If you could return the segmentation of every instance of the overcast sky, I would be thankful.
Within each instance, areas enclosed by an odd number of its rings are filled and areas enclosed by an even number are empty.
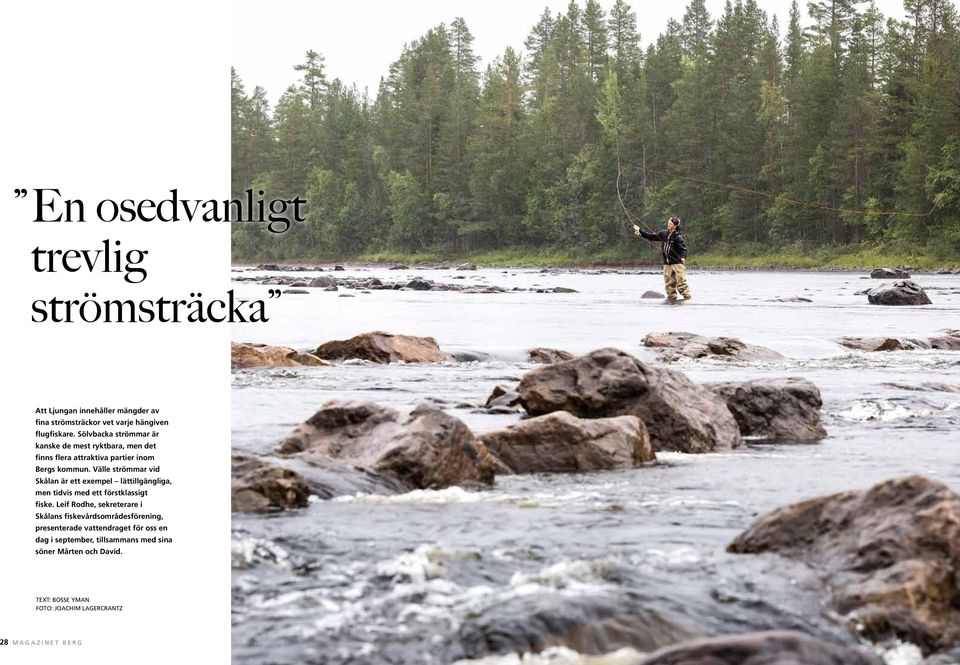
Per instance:
[[[269,2],[240,0],[233,3],[233,63],[249,92],[256,84],[265,87],[272,102],[298,77],[292,68],[309,48],[325,55],[328,76],[369,88],[371,96],[375,95],[380,78],[398,57],[404,44],[422,36],[430,27],[463,16],[475,38],[474,47],[484,66],[507,47],[522,49],[524,40],[546,5],[554,14],[565,9],[569,0],[446,0],[442,1],[276,0]],[[635,0],[630,3],[638,17],[638,26],[644,46],[661,33],[670,18],[681,19],[685,2]],[[790,0],[758,0],[758,4],[770,14],[779,16],[782,32],[786,26]],[[877,6],[885,16],[902,17],[902,0],[876,0]],[[706,5],[714,18],[722,11],[725,0],[707,0]],[[614,0],[599,0],[604,9],[608,11]],[[805,10],[806,2],[800,1],[801,10]]]

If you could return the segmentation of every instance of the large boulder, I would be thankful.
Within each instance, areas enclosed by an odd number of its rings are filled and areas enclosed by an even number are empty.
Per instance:
[[[868,337],[848,336],[837,339],[837,343],[845,347],[850,349],[868,352],[887,351],[910,350],[920,348],[915,340],[906,339],[891,337]]]
[[[528,361],[533,363],[542,364],[551,364],[572,359],[576,356],[566,351],[550,348],[538,347],[528,351]]]
[[[513,425],[479,434],[479,438],[491,453],[506,465],[513,473],[543,473],[576,472],[632,468],[654,461],[655,457],[646,428],[636,416],[623,416],[591,420],[579,418],[563,411],[559,411],[525,420]]]
[[[326,404],[291,434],[281,445],[279,453],[300,455],[308,458],[327,458],[394,479],[410,489],[433,489],[456,485],[490,485],[495,471],[504,469],[462,421],[431,405],[419,404],[403,422],[398,411],[367,402],[334,402]]]
[[[767,362],[783,360],[785,356],[766,348],[745,343],[736,338],[724,337],[711,338],[687,332],[651,332],[642,339],[644,346],[656,349],[659,357],[666,362],[675,361],[682,358],[698,358],[713,357],[750,362]]]
[[[878,268],[871,271],[870,276],[871,278],[880,279],[908,279],[912,276],[908,272],[900,268]]]
[[[907,306],[928,305],[932,303],[924,290],[916,282],[909,280],[903,280],[888,284],[884,284],[872,289],[867,294],[869,304],[895,306]]]
[[[236,512],[269,512],[308,506],[309,489],[300,475],[294,471],[252,456],[239,454],[232,457],[232,472],[231,495],[232,510]]]
[[[312,353],[301,352],[291,348],[282,346],[274,346],[257,343],[247,343],[231,342],[231,369],[282,367],[325,366],[330,364]]]
[[[416,363],[452,361],[454,357],[440,350],[435,338],[398,335],[378,331],[361,334],[347,340],[330,341],[319,346],[314,353],[318,357],[330,360],[358,359],[383,364],[394,362]]]
[[[791,377],[775,379],[758,379],[740,382],[709,384],[710,389],[724,401],[736,420],[742,435],[772,441],[805,443],[818,441],[826,435],[820,416],[822,401],[818,388],[811,382],[803,378]]]
[[[762,632],[701,639],[665,648],[640,661],[639,665],[882,665],[883,661],[873,654],[827,643],[802,633],[791,631],[766,631]]]
[[[566,411],[583,418],[598,418],[628,415],[636,416],[646,425],[654,450],[676,450],[684,452],[707,452],[738,447],[742,441],[737,423],[723,401],[707,388],[697,385],[681,373],[667,368],[646,364],[619,349],[605,348],[571,360],[538,368],[524,374],[518,390],[523,408],[532,415],[541,415],[558,411]]]
[[[880,483],[865,491],[853,491],[807,500],[774,511],[760,518],[728,547],[730,552],[750,554],[769,552],[802,561],[821,572],[832,591],[831,605],[840,613],[846,615],[859,634],[870,640],[897,638],[916,644],[928,653],[960,643],[960,496],[942,484],[917,475]]]

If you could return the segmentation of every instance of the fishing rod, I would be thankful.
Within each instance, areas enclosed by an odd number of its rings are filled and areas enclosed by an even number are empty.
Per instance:
[[[641,219],[635,218],[625,203],[621,189],[621,181],[624,170],[621,163],[621,159],[618,148],[617,154],[618,172],[616,182],[617,193],[619,202],[628,220],[633,226],[637,226],[650,233],[655,232],[645,225]]]

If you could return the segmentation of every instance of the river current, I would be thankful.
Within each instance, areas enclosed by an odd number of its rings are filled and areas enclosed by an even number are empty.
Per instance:
[[[266,515],[233,515],[233,662],[253,665],[363,663],[627,663],[637,657],[628,637],[554,646],[538,657],[516,655],[564,626],[604,619],[621,627],[604,634],[629,636],[639,616],[646,626],[680,626],[680,633],[715,635],[771,628],[795,628],[836,643],[857,643],[826,607],[817,572],[776,557],[726,554],[725,546],[761,513],[803,498],[870,486],[878,481],[918,472],[960,490],[960,393],[931,389],[923,383],[960,384],[960,352],[918,351],[867,353],[846,350],[834,341],[844,335],[928,336],[943,328],[960,328],[960,275],[916,275],[934,303],[923,307],[874,307],[858,292],[881,283],[854,273],[689,271],[694,300],[674,307],[640,297],[643,291],[664,289],[658,272],[413,269],[349,268],[341,273],[298,272],[296,276],[376,277],[389,282],[418,276],[441,283],[528,288],[572,287],[576,293],[349,290],[288,294],[268,302],[269,324],[235,327],[234,339],[310,349],[323,342],[375,330],[434,337],[444,350],[475,360],[451,364],[383,365],[349,362],[332,367],[233,371],[233,448],[267,456],[287,433],[328,400],[372,400],[406,412],[424,400],[437,404],[478,432],[518,421],[519,414],[486,414],[481,407],[496,383],[515,384],[531,365],[525,351],[541,345],[581,353],[612,345],[653,363],[657,359],[640,341],[650,331],[676,331],[732,336],[779,351],[789,359],[768,365],[689,360],[671,365],[699,382],[786,376],[805,376],[821,389],[827,438],[814,445],[748,445],[733,452],[698,455],[659,452],[657,465],[629,471],[503,477],[489,491],[447,489],[383,496],[358,488],[332,500],[312,500],[307,509]],[[889,665],[916,665],[923,661],[911,644],[877,646]],[[267,286],[237,282],[237,295],[266,297]],[[776,302],[796,295],[812,302]],[[245,269],[234,276],[268,275]]]

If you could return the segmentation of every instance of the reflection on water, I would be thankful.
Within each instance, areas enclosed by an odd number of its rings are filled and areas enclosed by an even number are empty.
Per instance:
[[[647,331],[670,330],[733,336],[783,352],[789,360],[765,366],[694,360],[674,365],[698,381],[740,380],[768,376],[802,375],[821,387],[828,438],[816,446],[766,445],[702,456],[667,453],[651,468],[594,474],[514,476],[499,479],[494,489],[478,492],[457,488],[384,496],[358,491],[282,515],[234,517],[234,660],[238,663],[445,663],[463,659],[494,663],[630,663],[637,653],[613,642],[602,660],[590,660],[568,649],[554,646],[534,660],[502,655],[489,661],[479,644],[522,643],[533,629],[521,624],[534,615],[548,626],[573,616],[600,621],[615,615],[652,616],[686,634],[720,634],[775,627],[796,628],[831,640],[852,642],[845,630],[825,610],[815,572],[772,557],[733,557],[724,546],[760,513],[800,498],[865,486],[898,475],[921,472],[960,490],[960,393],[930,389],[931,384],[957,385],[960,353],[928,351],[865,354],[843,349],[831,341],[845,335],[925,336],[960,323],[960,276],[918,276],[936,304],[921,308],[876,308],[854,293],[876,283],[845,273],[691,273],[696,301],[674,308],[638,298],[645,290],[662,288],[656,275],[545,273],[529,271],[390,271],[369,269],[336,274],[394,279],[419,275],[432,280],[526,288],[564,286],[578,290],[572,294],[374,291],[349,298],[318,290],[271,301],[269,325],[237,327],[235,338],[304,348],[371,330],[434,336],[445,350],[486,353],[484,362],[422,366],[351,363],[334,367],[235,372],[233,376],[233,447],[263,454],[328,399],[369,399],[403,410],[429,399],[479,431],[515,422],[517,414],[487,414],[480,408],[496,383],[515,384],[526,370],[525,349],[543,345],[579,353],[612,345],[654,362],[640,342]],[[907,665],[921,661],[909,644],[886,650],[886,662]],[[237,292],[251,296],[267,288],[242,282]],[[804,296],[813,302],[767,302],[774,297]]]

